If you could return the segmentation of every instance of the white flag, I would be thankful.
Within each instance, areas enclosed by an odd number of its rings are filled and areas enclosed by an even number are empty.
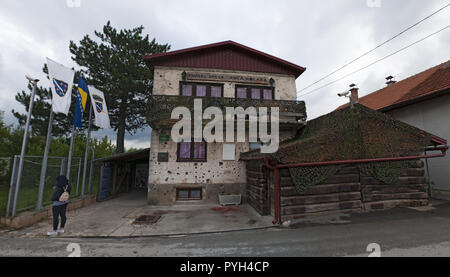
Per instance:
[[[110,128],[110,121],[104,95],[101,91],[92,86],[88,86],[89,92],[91,98],[91,102],[94,106],[95,117],[95,121],[94,124],[99,127],[102,128]]]
[[[47,63],[52,92],[52,108],[54,113],[62,113],[67,115],[69,111],[71,103],[71,98],[73,83],[74,76],[75,72],[71,69],[70,69],[47,58]]]

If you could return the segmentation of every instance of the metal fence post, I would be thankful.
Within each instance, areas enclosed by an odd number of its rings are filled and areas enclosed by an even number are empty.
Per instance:
[[[16,154],[13,159],[14,159],[13,163],[13,167],[11,173],[10,186],[8,200],[7,206],[6,217],[7,217],[11,214],[13,201],[13,196],[15,192],[15,188],[17,173],[17,165],[18,157]]]
[[[67,166],[67,171],[66,176],[69,181],[70,179],[71,166],[73,153],[74,142],[77,132],[77,130],[74,125],[72,128],[72,137],[71,137],[69,150]]]
[[[84,165],[83,171],[82,188],[81,197],[83,198],[85,195],[85,191],[86,175],[89,152],[89,145],[91,133],[92,111],[93,106],[92,103],[90,104],[89,113],[88,129],[87,134],[86,147],[85,151],[84,162],[83,167]]]
[[[43,206],[43,195],[44,191],[46,174],[48,162],[49,149],[50,147],[51,140],[52,124],[54,116],[53,110],[51,108],[49,119],[49,123],[47,133],[46,143],[43,160],[41,168],[40,179],[39,187],[38,192],[38,197],[36,210],[42,210]]]
[[[88,190],[89,196],[92,192],[92,182],[94,167],[95,152],[93,147],[92,152],[92,157],[91,161],[90,170],[89,175],[90,173],[89,180],[89,188]]]
[[[65,170],[66,160],[65,162],[66,158],[64,156],[61,160],[60,173],[59,175],[64,175]]]
[[[80,157],[79,159],[78,171],[77,176],[76,191],[76,195],[78,195],[79,191],[79,184],[81,171],[82,163],[82,161]]]

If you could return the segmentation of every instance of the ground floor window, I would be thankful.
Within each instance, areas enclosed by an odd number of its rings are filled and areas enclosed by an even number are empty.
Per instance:
[[[177,200],[201,200],[202,198],[202,189],[200,188],[177,188]]]

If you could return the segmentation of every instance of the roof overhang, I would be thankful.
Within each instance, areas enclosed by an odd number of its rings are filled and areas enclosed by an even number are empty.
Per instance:
[[[150,153],[150,148],[145,149],[129,152],[118,154],[103,158],[97,159],[94,161],[101,162],[129,162],[147,159],[148,161]]]

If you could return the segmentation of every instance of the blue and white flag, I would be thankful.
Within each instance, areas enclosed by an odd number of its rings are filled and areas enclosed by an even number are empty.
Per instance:
[[[94,107],[95,120],[94,124],[99,127],[102,128],[110,128],[110,121],[107,107],[106,105],[106,101],[103,92],[99,90],[92,86],[88,86],[89,94],[91,98],[91,102]]]
[[[71,96],[74,76],[75,72],[71,69],[59,64],[48,58],[47,59],[47,65],[51,84],[52,94],[52,108],[54,113],[62,113],[67,115],[69,111],[71,103]]]

